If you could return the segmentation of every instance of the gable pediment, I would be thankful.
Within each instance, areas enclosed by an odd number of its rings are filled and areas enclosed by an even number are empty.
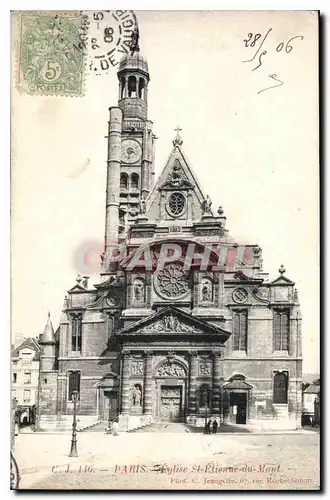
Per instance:
[[[148,221],[157,220],[164,220],[168,221],[175,220],[182,220],[186,219],[191,220],[200,221],[204,213],[205,196],[194,172],[180,146],[176,145],[172,150],[165,166],[151,192],[146,202],[146,217]],[[169,210],[169,199],[171,193],[181,191],[186,200],[185,206],[182,206],[182,212],[176,215]],[[209,215],[213,217],[211,209]]]
[[[273,285],[287,286],[289,285],[293,286],[295,283],[286,277],[282,275],[281,275],[270,283],[273,287]]]
[[[223,342],[229,338],[230,332],[205,321],[192,316],[179,309],[170,306],[148,317],[120,330],[117,334],[119,337],[140,336],[202,336],[206,340],[212,340],[216,336],[217,340]]]

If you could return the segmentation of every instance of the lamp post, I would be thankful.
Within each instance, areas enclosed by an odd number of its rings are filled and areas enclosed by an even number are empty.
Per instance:
[[[204,409],[205,420],[205,424],[204,428],[206,434],[207,433],[207,429],[208,417],[208,406],[206,403]]]
[[[72,432],[71,447],[69,457],[78,457],[77,448],[77,436],[76,438],[77,433],[76,428],[77,428],[76,413],[76,406],[79,399],[79,392],[76,390],[74,390],[71,395],[73,403],[73,417]]]
[[[12,421],[11,438],[12,436],[11,445],[13,449],[15,442],[15,436],[16,418],[16,412],[18,400],[17,400],[15,396],[12,400]]]

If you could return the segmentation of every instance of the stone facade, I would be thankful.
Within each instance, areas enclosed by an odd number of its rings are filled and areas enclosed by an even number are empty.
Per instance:
[[[213,210],[211,200],[203,192],[182,149],[183,142],[178,129],[168,161],[158,179],[154,184],[154,136],[147,114],[149,72],[146,60],[137,51],[131,56],[124,56],[119,67],[119,105],[109,109],[105,237],[105,249],[101,257],[100,282],[89,289],[87,279],[78,276],[76,285],[69,290],[64,302],[58,339],[52,338],[49,327],[43,340],[42,377],[40,416],[41,426],[65,427],[70,421],[73,407],[71,392],[79,389],[78,419],[82,426],[101,420],[105,422],[118,418],[123,430],[159,420],[188,422],[192,425],[204,425],[205,419],[211,417],[219,421],[243,424],[255,421],[280,421],[295,426],[300,419],[302,374],[301,320],[298,296],[294,282],[285,276],[285,269],[281,266],[278,277],[272,282],[263,270],[262,251],[258,245],[241,245],[230,238],[223,209]]]

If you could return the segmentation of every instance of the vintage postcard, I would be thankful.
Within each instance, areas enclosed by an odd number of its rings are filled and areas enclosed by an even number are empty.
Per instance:
[[[11,418],[11,489],[25,490],[320,490],[319,258],[318,11],[164,11],[96,10],[92,11],[12,11],[11,16],[11,119],[12,155],[11,248],[12,255]]]

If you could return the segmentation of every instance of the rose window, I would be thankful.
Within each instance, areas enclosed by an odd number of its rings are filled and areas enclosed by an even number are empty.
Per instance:
[[[188,291],[189,285],[187,274],[183,269],[182,264],[178,263],[172,263],[165,266],[164,269],[160,270],[155,277],[155,286],[158,293],[165,298],[169,299],[178,298],[184,295]]]
[[[168,209],[170,214],[174,216],[179,216],[184,212],[186,204],[185,196],[181,193],[177,192],[171,195],[168,201]]]

